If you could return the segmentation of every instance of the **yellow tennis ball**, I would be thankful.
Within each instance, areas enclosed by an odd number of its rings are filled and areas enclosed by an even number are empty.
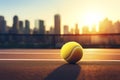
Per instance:
[[[77,62],[82,58],[83,54],[83,49],[81,45],[79,43],[75,42],[69,42],[65,44],[64,44],[61,49],[61,57],[69,63],[72,63],[73,64]]]

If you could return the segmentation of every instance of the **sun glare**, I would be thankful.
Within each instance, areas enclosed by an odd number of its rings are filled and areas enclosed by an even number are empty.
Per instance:
[[[96,29],[98,32],[98,24],[102,18],[102,15],[100,13],[94,12],[89,12],[85,14],[84,15],[84,24],[88,26],[90,31],[92,30],[94,24],[95,26],[96,24]]]

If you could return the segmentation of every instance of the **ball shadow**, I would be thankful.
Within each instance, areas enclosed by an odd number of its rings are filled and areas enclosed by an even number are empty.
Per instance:
[[[65,64],[61,66],[56,69],[45,78],[45,80],[76,80],[78,76],[79,74],[80,76],[80,72],[81,68],[79,65],[75,64]]]

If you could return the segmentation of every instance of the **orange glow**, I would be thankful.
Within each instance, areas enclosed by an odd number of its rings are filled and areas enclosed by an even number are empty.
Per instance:
[[[98,29],[98,25],[101,20],[103,19],[102,14],[101,14],[97,12],[91,12],[93,11],[89,12],[86,12],[88,13],[84,14],[83,18],[84,24],[88,26],[90,31],[92,31],[93,25],[96,25],[96,31],[100,31]]]

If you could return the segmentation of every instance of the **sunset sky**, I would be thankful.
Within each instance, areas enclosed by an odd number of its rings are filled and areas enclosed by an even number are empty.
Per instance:
[[[120,0],[0,0],[0,15],[3,15],[7,21],[7,24],[11,26],[12,24],[12,19],[14,15],[18,15],[20,20],[22,20],[29,19],[31,23],[31,28],[35,27],[34,26],[34,23],[36,19],[41,19],[45,20],[45,24],[47,28],[47,30],[50,26],[54,26],[54,16],[55,14],[59,14],[61,15],[62,25],[69,25],[70,27],[74,27],[75,24],[78,23],[80,27],[85,26],[83,25],[88,25],[95,24],[99,21],[107,17],[114,22],[118,20],[120,20]]]

